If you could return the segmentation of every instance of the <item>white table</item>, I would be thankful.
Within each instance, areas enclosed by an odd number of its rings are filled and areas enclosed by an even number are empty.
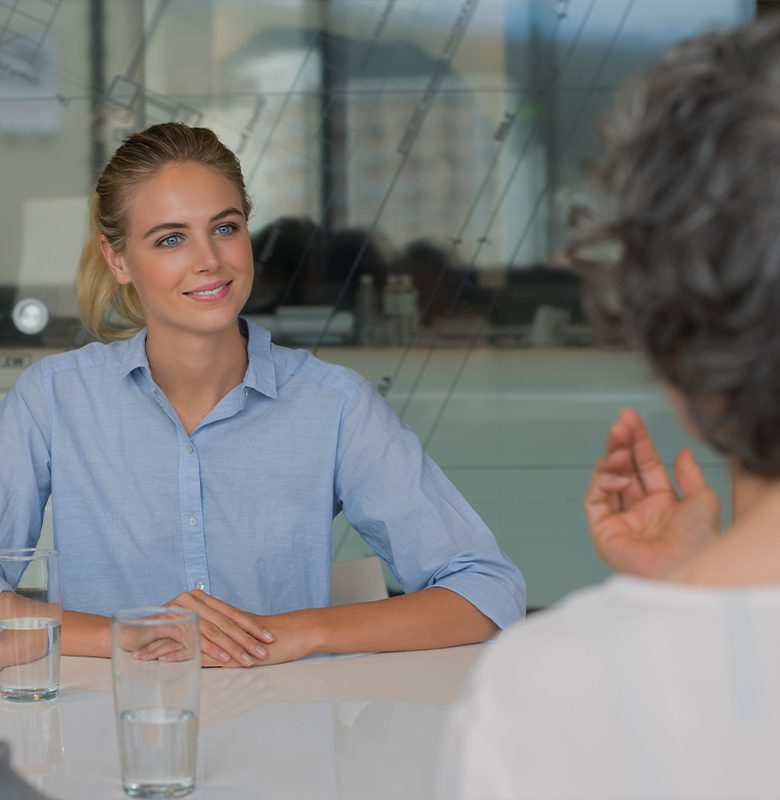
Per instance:
[[[196,800],[223,800],[351,798],[358,800],[405,798],[420,800],[432,795],[437,748],[450,705],[458,697],[480,650],[480,645],[441,650],[322,658],[247,670],[207,669],[202,671],[201,717]],[[40,791],[56,800],[110,800],[124,797],[120,785],[109,659],[62,658],[62,688],[58,700],[24,707],[0,701],[0,738],[11,742],[13,767]]]

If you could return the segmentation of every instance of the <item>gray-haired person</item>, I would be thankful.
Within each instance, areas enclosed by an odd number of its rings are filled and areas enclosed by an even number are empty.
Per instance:
[[[780,19],[767,18],[724,33],[703,35],[677,46],[620,95],[605,131],[608,152],[597,174],[597,214],[572,249],[590,282],[590,312],[608,333],[619,335],[644,354],[687,427],[730,459],[734,476],[735,522],[724,536],[717,535],[718,502],[689,452],[682,452],[675,463],[677,494],[638,415],[626,409],[610,431],[606,455],[596,466],[585,502],[597,547],[612,565],[627,573],[571,595],[558,606],[506,631],[477,667],[468,697],[456,710],[444,758],[442,794],[449,798],[741,798],[777,797],[780,785],[780,506]],[[613,251],[610,264],[585,264],[588,253]]]

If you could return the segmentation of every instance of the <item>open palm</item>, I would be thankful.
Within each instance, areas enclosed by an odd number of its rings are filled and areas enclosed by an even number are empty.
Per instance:
[[[595,548],[604,561],[617,571],[657,578],[719,532],[720,500],[707,483],[690,450],[682,450],[675,460],[674,470],[678,494],[640,416],[631,409],[623,409],[609,432],[606,455],[596,463],[585,501],[585,507]]]

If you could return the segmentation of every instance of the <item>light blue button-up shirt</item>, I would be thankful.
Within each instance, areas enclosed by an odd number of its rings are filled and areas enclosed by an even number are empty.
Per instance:
[[[439,585],[461,594],[503,628],[524,613],[525,593],[522,575],[500,550],[492,534],[369,382],[347,368],[325,363],[307,352],[273,345],[267,330],[247,322],[249,365],[243,382],[226,395],[189,436],[167,398],[153,380],[146,355],[144,330],[128,341],[91,345],[41,360],[26,370],[0,405],[0,547],[33,546],[39,537],[44,506],[51,493],[55,547],[60,551],[64,608],[106,615],[118,608],[162,604],[184,591],[199,588],[240,608],[262,615],[329,605],[332,521],[339,510],[389,566],[406,592]]]

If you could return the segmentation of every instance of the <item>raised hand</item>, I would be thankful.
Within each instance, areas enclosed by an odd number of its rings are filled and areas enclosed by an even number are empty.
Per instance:
[[[639,414],[632,409],[623,409],[609,431],[605,456],[596,463],[586,495],[584,504],[595,548],[603,560],[616,571],[650,577],[659,577],[704,543],[717,535],[719,530],[720,500],[708,484],[691,451],[685,448],[676,456],[674,467],[676,489]]]

